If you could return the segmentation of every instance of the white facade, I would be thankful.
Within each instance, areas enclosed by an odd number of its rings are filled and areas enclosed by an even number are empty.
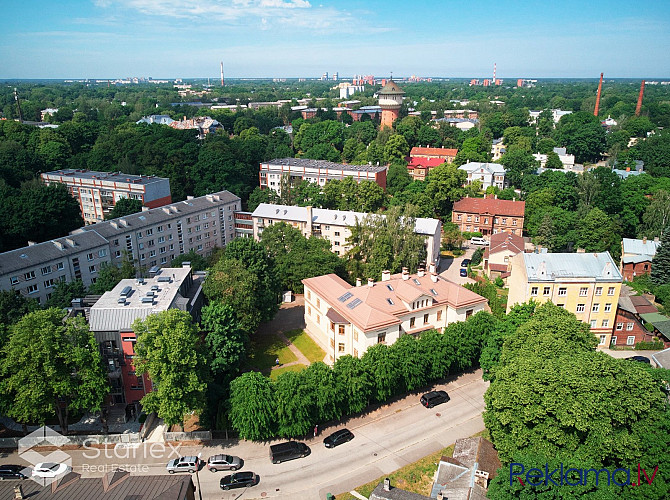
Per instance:
[[[459,169],[467,172],[467,183],[471,184],[475,181],[480,181],[482,184],[482,190],[486,190],[489,186],[494,186],[502,190],[509,186],[504,167],[500,164],[493,163],[469,162],[459,167]]]
[[[553,148],[553,152],[557,154],[563,165],[563,169],[573,170],[575,167],[575,156],[567,153],[566,148]],[[536,161],[540,162],[540,167],[545,168],[547,160],[548,155],[544,154],[537,153],[533,155]]]

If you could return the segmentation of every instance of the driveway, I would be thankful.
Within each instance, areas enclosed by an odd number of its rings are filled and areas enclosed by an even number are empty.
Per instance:
[[[453,259],[441,258],[438,270],[440,276],[448,280],[461,285],[465,283],[474,283],[474,280],[467,277],[461,277],[460,275],[461,263],[464,258],[471,259],[474,252],[479,247],[477,246],[467,244],[465,248],[465,254],[459,257]]]

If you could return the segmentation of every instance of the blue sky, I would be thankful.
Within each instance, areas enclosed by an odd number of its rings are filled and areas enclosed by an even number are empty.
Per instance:
[[[606,77],[658,78],[670,76],[670,0],[619,1],[583,0],[579,1],[397,0],[334,1],[300,0],[24,0],[17,2],[3,1],[3,21],[0,33],[0,78],[113,78],[129,76],[173,77],[219,77],[219,62],[224,60],[226,77],[316,77],[326,71],[344,76],[355,74],[444,76],[449,77],[488,77],[496,61],[499,78],[534,77],[598,77],[602,70]]]

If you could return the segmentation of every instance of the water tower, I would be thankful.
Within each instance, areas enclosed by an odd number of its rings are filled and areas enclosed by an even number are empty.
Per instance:
[[[391,78],[382,89],[378,92],[379,105],[382,109],[381,122],[381,128],[386,127],[392,128],[393,123],[398,117],[400,108],[401,108],[404,93]]]

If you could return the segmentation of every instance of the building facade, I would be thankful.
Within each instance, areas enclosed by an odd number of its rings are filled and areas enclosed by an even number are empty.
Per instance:
[[[256,240],[260,240],[264,228],[279,222],[285,222],[300,230],[305,237],[310,237],[314,236],[326,239],[331,243],[331,250],[338,255],[343,255],[351,248],[348,242],[351,232],[351,227],[371,214],[358,212],[322,209],[307,207],[267,204],[263,203],[258,206],[251,216],[253,223],[253,235]],[[416,218],[415,223],[415,232],[424,237],[426,252],[426,263],[439,262],[440,252],[441,223],[438,219],[422,218]],[[238,221],[239,226],[244,224]]]
[[[268,163],[260,163],[259,182],[261,189],[271,189],[279,195],[281,191],[281,178],[287,175],[292,183],[306,180],[323,187],[328,180],[341,180],[348,176],[359,182],[366,180],[374,182],[385,190],[386,184],[387,167],[376,165],[351,165],[335,163],[323,160],[316,160],[296,158],[271,159]]]
[[[639,342],[649,342],[660,338],[664,343],[665,347],[670,347],[670,339],[658,334],[653,327],[647,328],[642,316],[650,314],[658,314],[658,310],[647,298],[641,295],[637,296],[635,290],[625,285],[622,285],[621,292],[618,300],[615,324],[611,339],[611,345],[621,347],[633,347]]]
[[[612,333],[615,323],[617,307],[622,281],[622,276],[608,251],[603,253],[520,253],[512,258],[511,274],[508,280],[509,293],[507,305],[508,313],[514,305],[527,302],[532,299],[541,303],[550,301],[572,313],[580,320],[588,324],[592,333],[599,339],[599,347],[610,346]]]
[[[403,99],[404,93],[391,78],[378,93],[378,103],[382,110],[381,117],[381,128],[387,127],[392,128],[395,121],[398,118]]]
[[[483,264],[484,270],[489,278],[494,279],[498,277],[507,277],[511,265],[511,261],[514,256],[520,253],[524,252],[525,244],[523,237],[507,232],[501,232],[490,236],[490,245],[486,247],[483,257]]]
[[[66,185],[70,193],[79,203],[82,216],[86,224],[101,222],[110,212],[119,200],[125,198],[135,199],[141,201],[143,206],[155,208],[171,203],[169,179],[151,176],[141,176],[125,174],[118,172],[98,172],[86,170],[65,169],[40,174],[44,184],[61,183]]]
[[[625,280],[631,281],[637,276],[651,273],[652,261],[660,245],[659,239],[649,240],[646,237],[642,239],[636,239],[622,238],[622,254],[621,258],[620,269]]]
[[[506,171],[503,165],[495,163],[469,162],[460,166],[459,169],[467,172],[467,184],[471,184],[475,181],[481,182],[482,190],[485,190],[489,187],[493,186],[501,190],[509,187],[509,182],[506,176]]]
[[[522,236],[524,223],[525,202],[513,200],[500,200],[496,198],[474,198],[466,197],[454,203],[452,214],[452,222],[458,225],[462,232],[480,232],[487,240],[492,235],[502,232],[506,232]]]
[[[379,343],[392,344],[402,335],[417,335],[423,331],[435,328],[440,329],[455,321],[462,321],[484,309],[487,303],[486,299],[454,283],[438,277],[433,266],[429,274],[422,271],[411,275],[406,270],[401,274],[392,275],[385,270],[379,283],[368,279],[367,285],[352,286],[335,274],[303,279],[305,298],[305,320],[307,330],[328,355],[331,363],[346,355],[360,357],[370,347]]]

